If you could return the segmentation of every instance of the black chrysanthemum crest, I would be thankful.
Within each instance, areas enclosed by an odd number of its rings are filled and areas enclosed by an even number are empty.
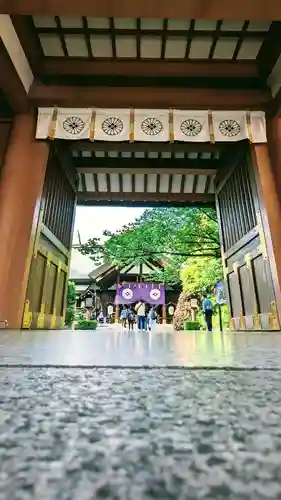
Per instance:
[[[223,120],[219,125],[219,129],[222,135],[229,137],[233,137],[237,136],[240,132],[241,128],[239,123],[235,120],[229,119],[225,119],[227,120]]]
[[[81,118],[76,116],[71,116],[64,120],[63,125],[64,130],[69,133],[73,135],[76,135],[81,133],[84,128],[85,124]]]
[[[105,119],[102,123],[102,129],[105,134],[110,136],[114,136],[119,135],[122,131],[124,126],[122,120],[117,117],[113,116],[114,117],[109,117]]]
[[[162,122],[158,119],[154,117],[149,117],[142,121],[141,126],[142,131],[147,135],[154,136],[154,135],[158,135],[163,130],[163,126]]]

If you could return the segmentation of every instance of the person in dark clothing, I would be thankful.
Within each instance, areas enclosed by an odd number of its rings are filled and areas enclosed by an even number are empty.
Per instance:
[[[129,306],[127,313],[129,315],[127,315],[129,331],[133,331],[134,327],[134,315],[132,310]]]
[[[211,332],[212,330],[212,322],[213,310],[213,306],[211,300],[205,296],[203,296],[202,307],[205,316],[205,320],[208,331]]]

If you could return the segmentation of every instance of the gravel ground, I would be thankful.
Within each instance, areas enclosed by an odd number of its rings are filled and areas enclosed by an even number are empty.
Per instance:
[[[91,369],[1,368],[0,374],[0,500],[59,500],[122,499],[139,500],[158,499],[193,500],[197,499],[240,500],[281,499],[281,371],[195,371],[156,369]]]

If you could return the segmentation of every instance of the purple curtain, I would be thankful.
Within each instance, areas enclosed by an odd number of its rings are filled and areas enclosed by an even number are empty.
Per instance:
[[[126,283],[117,285],[116,292],[115,304],[131,304],[137,302],[141,300],[145,302],[150,304],[161,305],[165,304],[165,286],[160,284],[152,283]]]

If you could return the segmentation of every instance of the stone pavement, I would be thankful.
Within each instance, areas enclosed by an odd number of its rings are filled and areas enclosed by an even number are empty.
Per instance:
[[[118,366],[137,367],[141,366],[208,367],[244,367],[248,368],[256,367],[277,368],[281,367],[281,333],[255,332],[242,333],[198,332],[174,332],[168,325],[162,329],[160,325],[154,333],[134,331],[130,333],[119,326],[114,325],[110,327],[101,327],[96,331],[74,331],[70,330],[52,331],[15,331],[0,330],[0,364],[38,365],[75,366]]]
[[[0,332],[0,500],[72,500],[109,499],[145,500],[156,499],[195,500],[199,499],[242,500],[281,499],[281,334],[264,333],[230,334],[196,332],[174,333],[168,329],[151,334],[135,332],[131,334],[115,328],[101,328],[95,332]]]

